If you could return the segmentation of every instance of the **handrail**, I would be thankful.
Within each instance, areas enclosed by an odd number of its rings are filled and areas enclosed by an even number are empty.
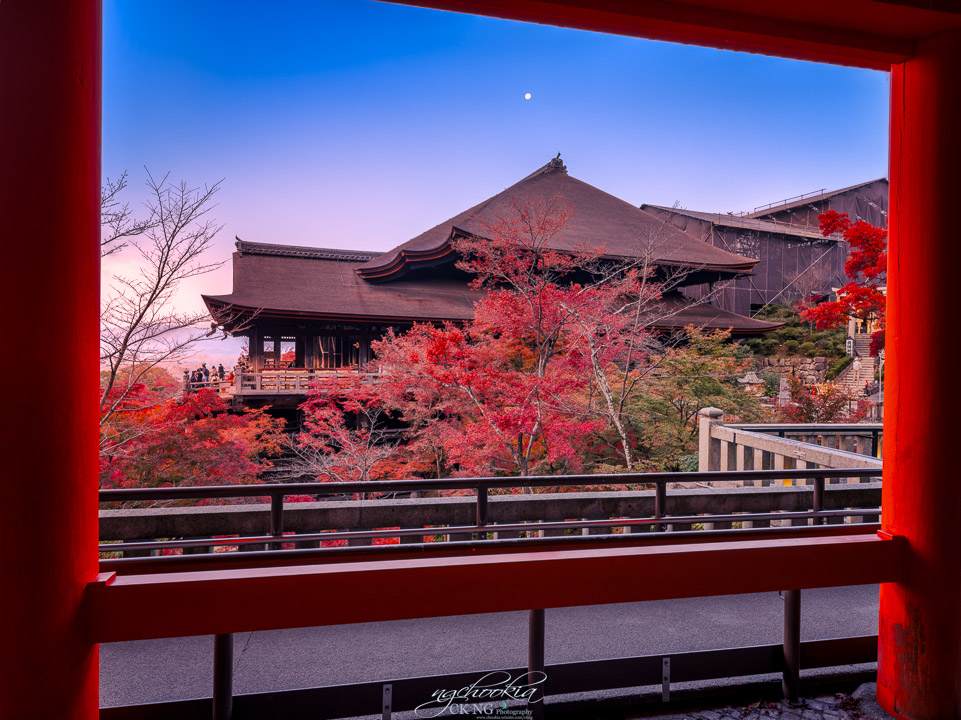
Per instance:
[[[821,434],[850,433],[862,431],[869,433],[883,430],[883,423],[746,423],[725,423],[725,427],[756,432],[796,432],[806,434],[816,433]]]
[[[533,528],[540,530],[558,530],[627,527],[650,527],[664,525],[691,525],[709,521],[714,523],[733,522],[747,522],[761,520],[799,520],[857,516],[877,516],[880,512],[880,507],[872,508],[791,512],[745,513],[710,515],[674,515],[657,518],[619,518],[615,520],[588,520],[528,523],[510,523],[483,525],[445,526],[442,534],[465,535],[481,532],[518,532],[529,531]],[[299,533],[293,536],[279,535],[242,536],[226,538],[159,541],[124,542],[122,546],[123,551],[154,550],[252,544],[262,544],[266,542],[298,542],[373,539],[392,537],[422,536],[430,532],[422,528],[385,530],[341,531],[315,533]],[[116,544],[106,543],[99,546],[99,552],[110,552],[118,549]]]
[[[586,532],[622,527],[629,533],[667,530],[671,527],[706,523],[768,523],[773,520],[820,525],[849,516],[867,519],[877,517],[880,508],[825,510],[825,484],[830,478],[877,477],[880,469],[870,468],[817,469],[690,473],[655,473],[627,475],[441,479],[437,480],[334,483],[298,483],[208,487],[128,489],[100,491],[101,501],[270,496],[270,526],[267,534],[254,536],[151,540],[100,544],[100,553],[117,552],[140,554],[175,549],[199,549],[206,553],[216,546],[247,547],[266,544],[269,550],[287,554],[283,544],[320,543],[334,541],[358,541],[366,543],[382,538],[407,538],[400,542],[423,543],[424,535],[437,534],[422,526],[384,530],[371,529],[284,534],[284,498],[289,495],[339,495],[359,493],[435,489],[473,489],[475,493],[475,521],[473,525],[447,525],[436,529],[442,536],[473,538],[473,543],[490,543],[488,533],[563,533],[570,530]],[[566,520],[491,524],[488,520],[489,494],[491,490],[522,486],[548,487],[608,484],[629,484],[632,479],[655,485],[653,516]],[[667,486],[669,482],[704,480],[731,480],[732,476],[744,480],[813,479],[811,511],[691,515],[668,515],[667,510]],[[169,556],[159,556],[153,561],[164,563]],[[524,494],[532,499],[543,495]]]
[[[495,489],[612,485],[647,484],[661,485],[671,482],[694,482],[705,483],[714,481],[837,478],[859,477],[864,479],[881,475],[879,469],[867,468],[817,468],[807,469],[689,472],[553,476],[422,479],[318,483],[310,482],[220,486],[204,486],[114,489],[99,490],[100,502],[182,499],[199,499],[237,497],[270,497],[303,494],[319,496],[377,492],[382,493],[439,490]]]

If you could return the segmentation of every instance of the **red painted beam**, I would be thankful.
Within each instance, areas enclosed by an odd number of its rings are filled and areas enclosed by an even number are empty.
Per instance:
[[[890,227],[887,294],[887,345],[884,467],[882,528],[907,537],[910,547],[904,581],[882,587],[880,602],[878,700],[889,713],[912,720],[941,720],[961,718],[961,542],[956,534],[961,525],[961,489],[957,469],[957,410],[951,393],[957,378],[956,350],[951,344],[958,328],[957,273],[961,263],[958,223],[961,171],[961,33],[949,33],[919,44],[916,58],[894,69],[892,76]]]
[[[6,0],[0,3],[0,211],[3,255],[0,290],[8,348],[0,360],[3,376],[52,380],[5,382],[2,445],[4,468],[0,521],[0,716],[12,718],[96,718],[98,713],[98,654],[82,623],[80,608],[85,586],[97,573],[98,342],[101,54],[101,10],[99,0]]]
[[[87,588],[93,639],[101,642],[508,611],[858,584],[893,581],[900,577],[902,540],[873,535],[721,542],[692,545],[566,551],[367,562],[125,576],[105,574]]]
[[[887,71],[893,63],[902,62],[913,55],[915,38],[950,27],[961,27],[961,19],[956,14],[862,0],[847,0],[842,4],[825,0],[807,0],[803,2],[777,2],[749,0],[691,0],[684,2],[669,0],[387,0],[397,3],[584,30],[705,46]]]

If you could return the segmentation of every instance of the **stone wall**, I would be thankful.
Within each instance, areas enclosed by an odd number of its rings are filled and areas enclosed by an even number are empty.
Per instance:
[[[796,377],[806,386],[824,382],[826,373],[831,364],[828,358],[822,357],[770,357],[759,359],[758,374],[772,372],[781,377]]]

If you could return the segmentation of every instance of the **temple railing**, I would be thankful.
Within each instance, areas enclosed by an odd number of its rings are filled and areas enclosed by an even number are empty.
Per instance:
[[[308,368],[286,368],[257,371],[245,371],[237,373],[231,378],[220,379],[212,376],[209,382],[188,384],[188,390],[195,392],[201,389],[212,389],[222,396],[234,397],[268,395],[306,395],[312,382],[323,379],[355,377],[360,371],[351,368],[333,369],[329,370]],[[377,373],[365,372],[365,376],[373,376]]]
[[[188,393],[206,389],[214,390],[223,397],[291,395],[306,395],[311,383],[319,379],[330,379],[355,377],[360,371],[350,368],[334,369],[330,370],[301,368],[285,368],[283,369],[240,372],[222,379],[212,374],[209,381],[199,382],[187,381],[185,387]],[[375,372],[364,372],[365,377],[377,376]]]
[[[881,424],[868,423],[848,424],[724,424],[722,411],[716,408],[705,408],[699,412],[699,470],[704,471],[731,470],[729,471],[834,468],[881,468],[880,450],[883,437]]]

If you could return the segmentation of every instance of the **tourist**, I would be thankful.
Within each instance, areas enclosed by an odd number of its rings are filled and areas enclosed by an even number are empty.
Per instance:
[[[219,378],[222,382],[225,378],[225,372],[224,368],[222,364],[218,364],[217,370],[217,374]]]
[[[854,383],[857,384],[860,382],[860,377],[862,366],[859,357],[855,356],[852,368]]]
[[[209,384],[210,378],[210,371],[207,367],[205,361],[201,367],[203,377],[203,381],[205,384]]]

